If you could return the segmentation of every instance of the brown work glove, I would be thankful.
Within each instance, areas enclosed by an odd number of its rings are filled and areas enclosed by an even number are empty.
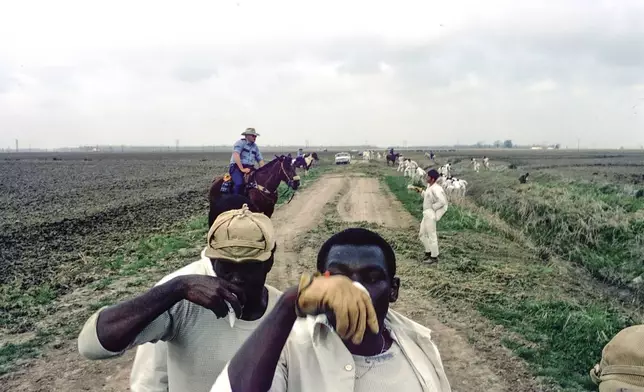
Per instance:
[[[354,285],[350,279],[343,275],[322,276],[317,272],[315,275],[303,274],[300,280],[296,305],[296,311],[299,316],[320,314],[330,310],[335,314],[336,322],[336,331],[343,340],[351,340],[354,344],[361,344],[367,325],[373,333],[378,333],[379,329],[376,313],[369,295]]]

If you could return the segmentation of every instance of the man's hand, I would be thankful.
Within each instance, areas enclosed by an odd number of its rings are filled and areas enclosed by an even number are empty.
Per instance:
[[[191,302],[213,311],[219,319],[228,315],[228,308],[224,301],[229,302],[235,311],[237,317],[241,317],[242,307],[242,303],[245,303],[244,293],[240,288],[220,278],[206,275],[188,275],[175,278],[180,280],[180,285],[183,298]]]
[[[250,168],[242,168],[240,169],[242,173],[246,174],[250,173],[251,169],[250,171]]]
[[[328,310],[333,311],[336,319],[336,332],[345,340],[350,340],[355,344],[361,344],[367,326],[374,333],[378,333],[379,329],[376,313],[369,295],[356,287],[350,279],[343,275],[325,276],[311,276],[305,273],[300,280],[296,305],[297,312],[301,314],[314,315],[320,314]]]

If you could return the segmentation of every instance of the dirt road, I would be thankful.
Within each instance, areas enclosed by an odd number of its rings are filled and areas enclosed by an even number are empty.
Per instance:
[[[277,229],[279,249],[274,269],[269,276],[269,283],[278,288],[283,289],[296,282],[302,271],[313,269],[316,249],[301,246],[301,239],[323,220],[325,209],[337,201],[336,211],[340,219],[347,222],[365,221],[378,224],[385,230],[393,230],[415,224],[413,219],[400,204],[375,178],[331,175],[322,178],[312,186],[297,194],[290,204],[284,205],[277,209],[273,217]],[[64,342],[60,349],[54,350],[6,380],[0,390],[44,391],[126,391],[133,351],[118,359],[103,361],[87,361],[80,358],[75,349],[75,341]],[[464,333],[443,324],[436,319],[433,310],[435,305],[404,288],[405,276],[400,276],[403,286],[400,298],[394,308],[432,329],[449,378],[455,391],[514,391],[512,383],[506,381],[513,376],[494,373],[488,356],[478,352],[470,346]],[[413,260],[399,260],[400,263],[419,263]]]
[[[365,177],[357,177],[351,180],[348,192],[342,196],[338,203],[337,208],[338,213],[341,219],[347,222],[356,222],[363,221],[375,223],[387,227],[405,227],[410,226],[413,220],[410,216],[397,201],[394,196],[387,192],[383,192],[381,185],[375,178]]]

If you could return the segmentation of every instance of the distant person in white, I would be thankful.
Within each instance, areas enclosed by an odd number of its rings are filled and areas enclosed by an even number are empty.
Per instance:
[[[422,191],[423,201],[423,218],[420,225],[419,238],[425,249],[425,258],[423,262],[430,264],[438,262],[439,251],[436,224],[446,212],[448,207],[448,201],[443,188],[436,182],[440,176],[436,170],[432,169],[428,171],[428,188]]]
[[[401,392],[451,392],[438,351],[431,339],[431,331],[424,327],[389,309],[389,303],[397,300],[400,282],[396,275],[395,254],[390,245],[376,233],[360,228],[352,228],[336,234],[326,241],[318,253],[316,275],[302,275],[299,286],[287,289],[274,308],[242,346],[218,378],[211,392],[261,392],[318,392],[341,391],[374,392],[396,391]]]

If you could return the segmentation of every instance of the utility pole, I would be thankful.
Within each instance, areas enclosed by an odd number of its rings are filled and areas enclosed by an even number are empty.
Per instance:
[[[18,139],[15,139],[15,148],[16,152],[19,152],[19,144]]]
[[[580,138],[578,138],[578,144],[577,142],[578,151],[579,153],[580,149]]]
[[[179,150],[179,143],[180,143],[179,139],[176,139],[175,144],[176,142],[176,152],[180,151]]]

